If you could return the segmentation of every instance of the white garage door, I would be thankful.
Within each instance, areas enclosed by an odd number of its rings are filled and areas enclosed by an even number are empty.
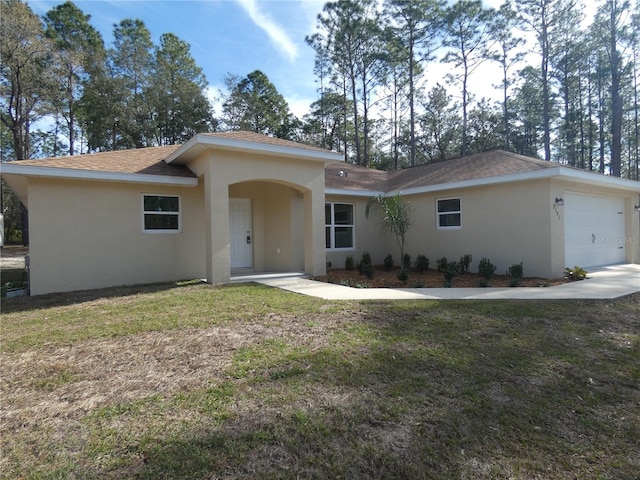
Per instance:
[[[624,200],[620,198],[570,193],[566,193],[564,198],[565,224],[565,266],[593,267],[620,263],[624,263],[625,257]]]

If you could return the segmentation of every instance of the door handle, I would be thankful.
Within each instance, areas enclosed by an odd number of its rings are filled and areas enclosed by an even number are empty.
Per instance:
[[[596,236],[594,235],[596,234],[592,234],[592,244],[595,243]]]
[[[247,244],[251,244],[251,236],[249,231],[247,231],[246,242]]]

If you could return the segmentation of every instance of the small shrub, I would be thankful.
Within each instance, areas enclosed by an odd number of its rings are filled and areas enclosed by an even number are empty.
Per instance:
[[[394,265],[394,262],[391,254],[389,253],[385,258],[383,263],[384,267],[385,270],[388,271],[392,269]]]
[[[460,272],[463,273],[468,273],[472,260],[472,255],[470,254],[466,254],[461,257],[459,262],[460,268]]]
[[[491,262],[491,261],[486,258],[482,258],[479,263],[478,268],[478,272],[481,277],[490,280],[493,275],[494,275],[496,268]]]
[[[398,279],[403,282],[406,283],[408,278],[408,273],[406,269],[401,269],[397,276]]]
[[[510,287],[517,287],[523,279],[523,264],[522,262],[518,264],[514,264],[508,268],[506,273],[509,278],[510,276]]]
[[[352,255],[350,255],[346,257],[345,264],[345,270],[349,271],[353,271],[355,267],[355,263],[354,259]]]
[[[460,269],[460,265],[456,262],[449,262],[446,266],[444,273],[444,288],[450,288],[452,284],[453,279],[459,274]]]
[[[361,260],[358,264],[358,270],[361,275],[366,275],[371,278],[367,273],[371,271],[370,275],[373,276],[373,270],[371,258],[370,254],[367,252],[363,252]]]
[[[407,253],[406,252],[403,256],[403,265],[404,269],[406,269],[410,268],[411,264],[411,256]]]
[[[418,279],[419,280],[414,281],[412,285],[413,288],[425,288],[425,284],[422,280]]]
[[[478,286],[482,288],[485,288],[489,286],[489,280],[485,278],[480,278],[478,281]]]
[[[438,272],[442,273],[446,270],[448,262],[447,258],[445,257],[441,257],[443,258],[438,259],[436,263]]]
[[[574,268],[566,267],[564,273],[564,277],[570,280],[584,280],[587,276],[588,272],[582,268],[578,266],[572,267]]]
[[[424,255],[420,254],[416,257],[415,263],[415,267],[418,272],[421,273],[427,270],[428,270],[430,262],[428,258]]]
[[[359,270],[360,274],[365,276],[369,279],[372,279],[374,274],[374,268],[372,264],[368,263],[360,263],[359,268]]]

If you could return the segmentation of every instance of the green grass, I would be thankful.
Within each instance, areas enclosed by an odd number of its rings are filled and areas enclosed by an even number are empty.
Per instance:
[[[172,478],[396,478],[637,479],[640,459],[640,294],[616,301],[326,302],[258,286],[211,287],[203,285],[149,287],[69,296],[64,299],[17,299],[3,303],[3,366],[9,366],[3,389],[2,478]],[[119,396],[108,396],[109,375],[100,377],[99,361],[89,365],[83,354],[107,361],[133,344],[130,362],[107,364],[126,387]],[[75,409],[81,391],[86,406]],[[69,401],[67,410],[58,406],[59,401]],[[146,348],[139,347],[142,338],[149,340]]]

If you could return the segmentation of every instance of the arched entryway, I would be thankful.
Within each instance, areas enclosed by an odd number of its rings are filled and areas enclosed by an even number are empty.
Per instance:
[[[229,185],[229,214],[230,260],[231,275],[248,272],[300,272],[305,270],[305,234],[304,229],[305,221],[304,192],[302,187],[275,180],[255,180]]]

